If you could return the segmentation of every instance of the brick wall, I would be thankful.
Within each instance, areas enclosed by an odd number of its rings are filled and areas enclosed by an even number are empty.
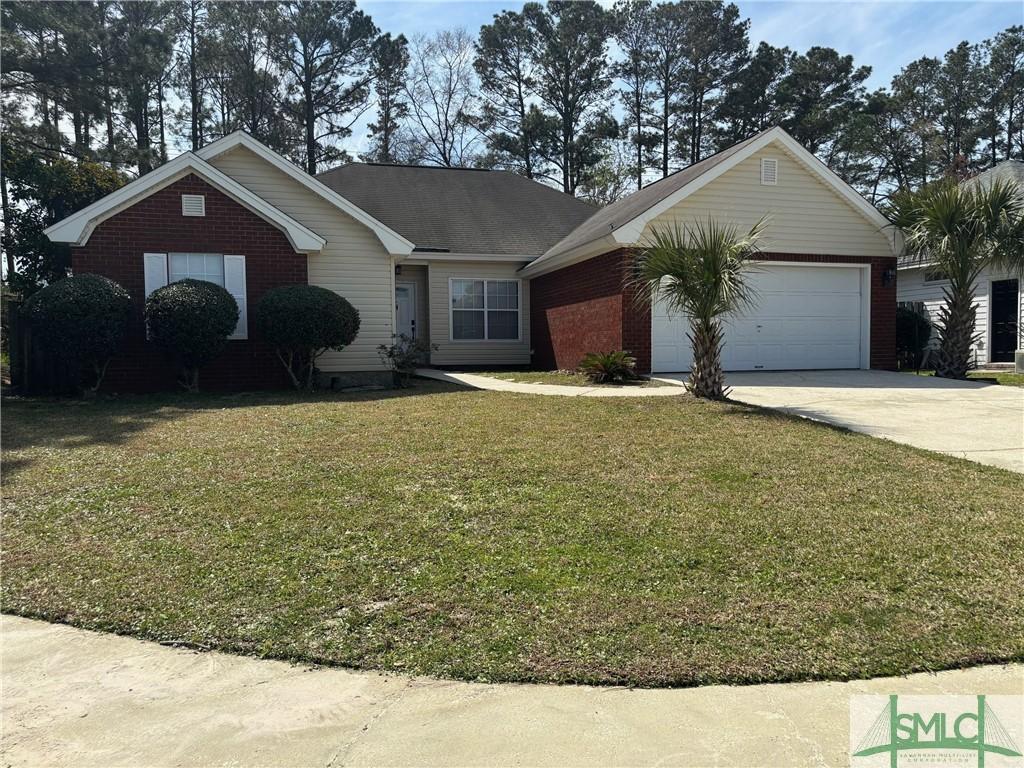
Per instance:
[[[630,301],[625,294],[624,285],[630,252],[624,249],[611,252],[532,279],[530,285],[531,307],[531,331],[534,367],[545,369],[574,369],[585,354],[625,349],[636,356],[639,370],[646,373],[650,367],[650,309]]]
[[[631,252],[627,249],[620,249],[532,279],[531,284],[531,322],[534,366],[541,369],[574,368],[586,352],[625,349],[635,354],[640,372],[649,372],[651,356],[651,319],[649,306],[626,295],[625,279]],[[770,261],[787,261],[811,263],[870,263],[871,269],[870,366],[879,369],[896,369],[895,328],[896,284],[883,285],[883,273],[888,269],[895,269],[896,257],[881,258],[777,253],[765,253],[761,257]]]
[[[72,249],[72,268],[75,273],[95,273],[107,276],[124,286],[131,294],[135,306],[126,343],[111,362],[103,388],[112,391],[149,391],[175,388],[175,369],[145,338],[143,315],[145,292],[143,257],[144,252],[198,252],[246,255],[246,281],[250,339],[229,341],[223,354],[200,372],[200,388],[215,390],[233,390],[286,386],[287,380],[272,352],[256,339],[252,326],[255,305],[268,288],[307,282],[307,258],[295,252],[282,232],[193,174],[189,175],[140,201],[98,225],[85,246]],[[206,196],[206,217],[184,217],[181,213],[181,194],[201,194]]]

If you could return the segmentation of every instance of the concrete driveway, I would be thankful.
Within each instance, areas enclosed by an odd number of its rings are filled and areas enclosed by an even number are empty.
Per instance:
[[[852,430],[1018,472],[1024,473],[1024,388],[938,379],[933,377],[880,371],[795,371],[735,373],[726,375],[732,398],[742,402],[771,408],[848,428]]]

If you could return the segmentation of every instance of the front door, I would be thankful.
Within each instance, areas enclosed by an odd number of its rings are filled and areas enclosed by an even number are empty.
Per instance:
[[[396,335],[403,336],[412,339],[416,338],[416,299],[414,283],[396,283],[395,293],[396,315]]]
[[[992,281],[991,298],[991,362],[1013,362],[1018,343],[1019,297],[1019,281],[1015,279]]]

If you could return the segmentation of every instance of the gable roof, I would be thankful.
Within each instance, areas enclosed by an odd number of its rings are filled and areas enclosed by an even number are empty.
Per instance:
[[[44,232],[51,241],[68,243],[78,246],[85,245],[97,225],[147,196],[190,174],[194,174],[282,231],[297,252],[318,252],[325,246],[325,239],[267,202],[193,153],[187,152],[147,173],[72,215],[46,228]]]
[[[548,250],[541,258],[523,268],[522,274],[527,277],[536,276],[605,250],[636,244],[641,238],[647,223],[773,142],[778,142],[798,161],[879,229],[892,227],[883,215],[818,159],[779,127],[773,127],[649,185],[601,209],[575,230]]]
[[[595,213],[596,206],[511,172],[437,167],[352,163],[319,174],[316,178],[416,244],[417,257],[429,258],[429,253],[452,254],[502,255],[530,260],[539,256]]]
[[[991,184],[997,181],[1013,182],[1024,187],[1024,161],[1012,159],[1007,159],[965,181],[966,184]]]
[[[198,150],[196,154],[207,161],[239,147],[243,147],[255,154],[297,182],[369,228],[376,236],[388,253],[395,255],[408,255],[413,249],[413,243],[364,210],[296,166],[243,131],[236,131]]]

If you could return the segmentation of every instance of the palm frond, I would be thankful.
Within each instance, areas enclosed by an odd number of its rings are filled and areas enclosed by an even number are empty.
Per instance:
[[[753,298],[752,291],[746,279],[750,261],[759,252],[758,244],[767,225],[767,218],[762,218],[749,231],[741,234],[734,225],[719,222],[710,217],[705,220],[697,220],[688,225],[677,222],[653,229],[634,262],[631,282],[634,294],[644,300],[662,299],[670,310],[687,314],[693,317],[711,318],[737,311],[750,304]]]

